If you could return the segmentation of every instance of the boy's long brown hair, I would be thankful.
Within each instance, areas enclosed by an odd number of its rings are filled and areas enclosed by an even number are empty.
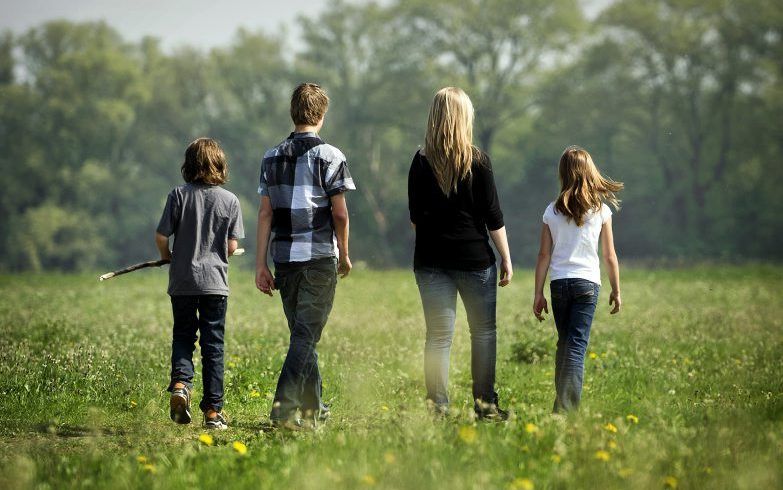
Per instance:
[[[555,211],[564,214],[569,221],[574,220],[577,226],[581,226],[584,222],[585,215],[591,211],[599,212],[604,201],[619,209],[619,201],[614,194],[624,188],[623,183],[608,179],[602,176],[587,151],[577,146],[571,146],[566,148],[559,161],[559,175],[561,190],[555,204]]]
[[[195,140],[188,146],[185,152],[185,159],[181,167],[181,174],[186,183],[201,183],[211,185],[222,185],[227,181],[228,173],[228,166],[226,157],[220,145],[214,139],[201,137]]]

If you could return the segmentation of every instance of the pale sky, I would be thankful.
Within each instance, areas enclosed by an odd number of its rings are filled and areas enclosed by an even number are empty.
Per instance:
[[[67,19],[75,21],[104,20],[129,41],[137,41],[148,34],[160,39],[164,50],[186,45],[207,49],[212,47],[228,45],[239,27],[244,27],[252,31],[261,30],[274,37],[283,34],[283,25],[287,27],[286,39],[295,50],[300,46],[296,41],[298,25],[296,21],[298,15],[319,15],[331,0],[282,1],[262,0],[225,0],[221,1],[189,0],[0,0],[0,31],[8,29],[18,34],[51,19]],[[611,0],[583,0],[587,13],[592,16]],[[369,0],[351,0],[352,4],[369,3]],[[377,3],[385,4],[389,0],[381,0]]]
[[[276,36],[282,33],[282,26],[286,25],[288,29],[288,40],[292,42],[296,32],[296,19],[298,15],[311,13],[317,16],[327,4],[329,0],[285,1],[259,0],[226,0],[220,1],[190,0],[0,0],[0,31],[8,29],[17,34],[51,19],[67,19],[75,21],[104,20],[130,41],[136,41],[147,35],[161,39],[164,48],[169,49],[184,45],[196,46],[205,49],[229,44],[240,26],[254,31],[261,29],[269,35]]]

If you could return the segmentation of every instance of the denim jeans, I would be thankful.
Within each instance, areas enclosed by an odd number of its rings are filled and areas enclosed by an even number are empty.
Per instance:
[[[497,268],[493,265],[486,269],[478,271],[468,271],[438,268],[421,267],[416,269],[415,275],[422,302],[426,325],[425,360],[425,381],[428,399],[441,409],[448,407],[448,385],[449,357],[455,326],[457,293],[461,297],[466,310],[471,339],[471,353],[472,393],[477,412],[483,411],[484,403],[497,405],[498,396],[494,389],[496,354],[496,320]]]
[[[318,417],[321,409],[322,384],[316,348],[332,307],[337,280],[336,259],[318,259],[303,263],[275,264],[275,287],[279,290],[290,333],[290,342],[288,351],[280,373],[270,417],[273,421],[290,419],[296,416],[297,409],[306,417]]]
[[[182,382],[191,390],[193,386],[194,368],[192,356],[197,338],[201,349],[202,363],[203,393],[199,406],[203,412],[211,408],[219,412],[223,407],[224,383],[224,341],[225,319],[228,297],[220,295],[194,295],[192,296],[171,296],[174,323],[171,362],[171,381],[168,388],[170,392],[176,382]]]
[[[552,309],[558,334],[555,373],[556,396],[553,411],[560,412],[576,409],[580,403],[583,381],[584,359],[588,344],[591,326],[598,299],[600,285],[584,279],[569,278],[550,281]]]

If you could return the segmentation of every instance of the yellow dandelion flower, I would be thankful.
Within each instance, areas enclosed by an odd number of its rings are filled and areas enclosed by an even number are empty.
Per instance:
[[[664,480],[664,485],[668,488],[676,489],[678,486],[678,482],[677,478],[671,475],[668,475]]]
[[[365,484],[365,485],[372,486],[376,484],[376,480],[375,479],[372,475],[366,474],[361,478],[361,482]]]
[[[130,406],[131,408],[135,408],[137,406],[137,402],[135,400],[131,400],[130,402]]]
[[[233,449],[239,454],[244,456],[247,452],[247,446],[243,443],[239,441],[234,441],[232,445]]]
[[[395,463],[396,461],[396,457],[394,453],[390,452],[386,452],[384,455],[384,461],[388,464],[390,465]]]
[[[530,434],[536,433],[538,431],[538,427],[535,424],[531,423],[527,423],[525,426],[525,431]]]
[[[591,359],[595,359],[599,356],[594,352],[590,352],[589,354],[589,358]]]
[[[713,471],[711,467],[709,466],[705,466],[704,468],[704,472],[707,474],[712,474]]]
[[[605,430],[612,433],[617,433],[618,430],[616,426],[610,422],[608,422],[604,427]]]
[[[230,361],[227,363],[227,367],[231,369],[235,368],[236,367],[236,363],[232,361]]]
[[[558,464],[560,463],[562,459],[560,455],[558,454],[552,454],[551,457],[551,461],[556,464]]]
[[[618,446],[617,445],[616,441],[612,440],[609,440],[607,444],[608,448],[610,449],[614,449]]]
[[[515,478],[509,486],[509,490],[533,490],[534,486],[533,482],[527,478]]]
[[[250,396],[252,398],[257,398],[261,396],[260,392],[254,389],[252,391],[251,389]]]
[[[477,438],[477,432],[475,428],[471,426],[464,426],[459,429],[458,436],[466,443],[471,444],[475,442]]]
[[[212,446],[214,442],[214,441],[211,435],[207,434],[201,434],[198,439],[201,443],[207,446]]]
[[[605,462],[609,461],[610,457],[610,453],[605,450],[597,450],[595,454],[595,459],[597,459]]]
[[[382,411],[389,411],[389,407],[386,405],[382,405],[381,408]]]
[[[140,455],[136,457],[137,462],[140,464],[146,464],[148,461],[146,457],[142,455]]]
[[[626,467],[618,469],[618,475],[623,478],[626,478],[633,474],[634,470],[630,468]]]
[[[631,423],[634,424],[638,424],[639,419],[638,418],[638,417],[632,414],[628,414],[626,417],[626,420]]]
[[[154,474],[157,472],[157,471],[155,466],[151,464],[145,464],[141,467],[145,470],[144,471]]]

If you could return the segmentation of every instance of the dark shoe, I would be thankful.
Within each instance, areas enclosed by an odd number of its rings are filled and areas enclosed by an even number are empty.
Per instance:
[[[204,425],[206,429],[214,429],[223,430],[228,428],[228,422],[223,413],[218,412],[211,418],[204,414]]]
[[[503,410],[499,408],[493,404],[488,405],[490,406],[486,406],[481,409],[477,407],[475,408],[477,419],[484,421],[493,422],[503,422],[507,420],[509,416],[507,411]]]
[[[186,387],[173,389],[170,398],[170,417],[173,422],[180,424],[189,424],[192,420],[190,409],[190,390]]]

